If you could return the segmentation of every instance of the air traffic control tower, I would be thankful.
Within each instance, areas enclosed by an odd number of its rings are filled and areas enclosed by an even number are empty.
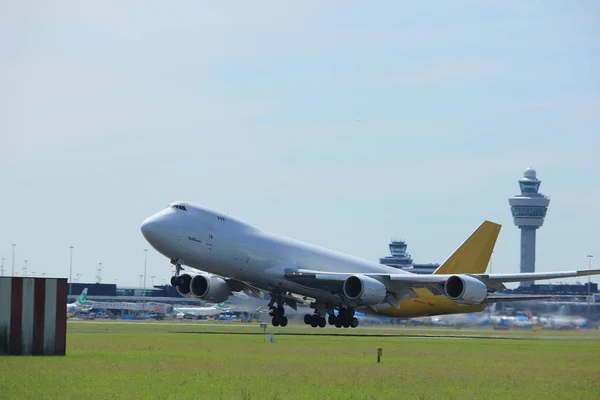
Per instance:
[[[524,177],[519,180],[521,194],[508,199],[515,225],[521,229],[521,246],[520,273],[526,273],[535,272],[536,230],[543,225],[544,220],[550,202],[549,198],[538,192],[541,182],[536,176],[536,170],[529,168],[524,171]],[[535,283],[531,281],[529,282],[522,282],[520,286],[530,286]]]

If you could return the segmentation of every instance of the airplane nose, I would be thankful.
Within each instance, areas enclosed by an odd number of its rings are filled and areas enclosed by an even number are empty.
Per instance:
[[[160,230],[160,223],[158,219],[154,216],[152,216],[143,221],[140,228],[143,235],[147,241],[151,242],[156,239],[159,234]]]
[[[148,243],[158,250],[163,249],[177,241],[179,236],[182,234],[181,223],[171,215],[166,215],[163,213],[158,213],[151,216],[142,222],[140,228],[141,232]]]

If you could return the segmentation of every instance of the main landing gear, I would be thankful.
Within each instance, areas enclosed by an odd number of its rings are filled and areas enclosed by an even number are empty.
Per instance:
[[[288,322],[288,318],[283,314],[285,314],[285,310],[283,306],[283,301],[280,296],[271,295],[271,300],[268,305],[270,310],[269,314],[272,318],[272,325],[276,327],[279,326],[283,327],[287,326]],[[277,303],[277,306],[274,305]],[[274,299],[277,298],[277,300]]]
[[[288,319],[284,314],[285,311],[283,306],[280,305],[276,307],[272,306],[270,307],[271,311],[269,313],[272,317],[272,325],[276,327],[279,326],[283,327],[287,326],[288,322]]]
[[[311,325],[312,327],[316,327],[318,326],[322,328],[326,327],[326,321],[325,317],[319,315],[319,314],[316,313],[312,315],[310,314],[305,314],[304,319],[304,323],[307,325]]]
[[[354,310],[350,308],[340,308],[337,316],[333,313],[329,313],[327,321],[331,325],[335,325],[337,329],[343,327],[346,328],[355,328],[359,325],[359,321],[354,315]],[[326,323],[325,317],[321,316],[317,311],[314,315],[306,314],[304,317],[304,321],[306,325],[311,325],[313,328],[318,326],[322,328],[325,327]]]
[[[178,285],[179,277],[180,273],[183,269],[178,259],[171,259],[171,265],[172,263],[175,267],[175,275],[171,277],[171,278],[170,282],[173,287],[176,287]]]
[[[348,328],[355,328],[359,325],[359,321],[355,316],[355,311],[353,308],[339,307],[337,315],[335,315],[336,306],[318,301],[309,306],[314,309],[314,314],[306,314],[304,317],[304,323],[314,328],[319,327],[324,328],[328,323],[339,328],[343,327]],[[285,327],[289,320],[284,316],[283,299],[278,294],[271,294],[271,300],[268,305],[270,309],[269,315],[272,315],[272,322],[273,326],[280,326]],[[329,315],[326,320],[325,315]]]

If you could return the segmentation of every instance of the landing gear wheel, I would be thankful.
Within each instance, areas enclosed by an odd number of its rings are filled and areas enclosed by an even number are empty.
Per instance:
[[[285,327],[288,323],[288,319],[284,316],[285,312],[281,298],[277,294],[272,294],[272,299],[269,305],[269,315],[272,316],[272,326],[278,326]],[[274,306],[276,302],[277,306]]]
[[[176,276],[172,276],[170,281],[171,285],[171,286],[176,287],[177,285],[177,280],[178,280]]]
[[[329,315],[328,320],[329,325],[335,325],[336,318],[335,315]]]
[[[311,316],[311,321],[310,323],[311,327],[315,328],[316,327],[319,325],[319,317],[315,315]]]
[[[359,324],[359,322],[357,318],[355,317],[353,317],[350,325],[351,328],[356,328]]]
[[[312,315],[308,314],[305,314],[304,319],[304,323],[307,325],[311,324],[311,321]]]
[[[326,325],[326,321],[324,317],[320,317],[319,320],[319,327],[324,328]]]

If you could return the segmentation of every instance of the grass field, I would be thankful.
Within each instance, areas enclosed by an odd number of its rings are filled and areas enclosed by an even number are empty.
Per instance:
[[[525,331],[501,332],[485,329],[466,330],[413,328],[313,329],[295,325],[279,330],[283,333],[366,333],[420,335],[504,335],[506,339],[438,338],[290,335],[277,334],[278,329],[268,328],[275,336],[275,343],[264,343],[263,334],[194,334],[190,332],[260,333],[260,327],[246,325],[151,322],[147,323],[68,322],[67,357],[0,357],[0,399],[315,399],[597,399],[600,392],[600,332],[529,332]],[[568,339],[577,340],[507,340],[516,337]],[[376,350],[383,347],[382,363],[376,364]]]

